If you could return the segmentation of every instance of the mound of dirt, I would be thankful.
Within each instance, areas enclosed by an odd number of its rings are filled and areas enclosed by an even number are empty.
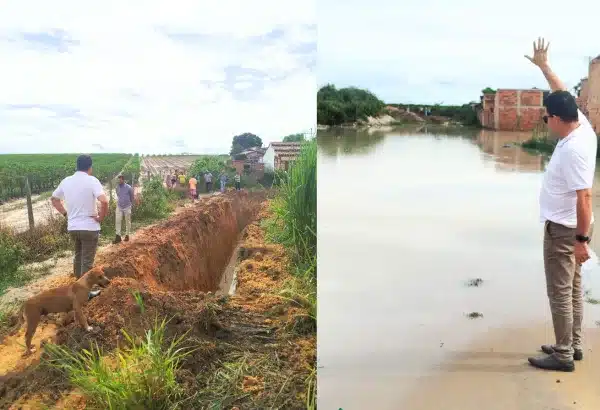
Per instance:
[[[197,349],[184,362],[177,378],[192,401],[187,408],[213,408],[214,403],[227,403],[228,408],[275,408],[300,409],[305,407],[306,381],[316,361],[316,339],[314,331],[301,331],[294,327],[297,317],[306,315],[301,305],[277,295],[287,282],[293,280],[289,272],[289,260],[283,247],[266,243],[264,231],[257,220],[245,228],[239,248],[237,273],[238,283],[236,294],[228,298],[193,289],[174,290],[173,285],[184,287],[186,274],[194,272],[186,265],[190,260],[199,261],[194,252],[208,252],[228,244],[230,239],[219,242],[217,233],[207,228],[218,228],[219,218],[235,217],[236,229],[259,214],[258,219],[268,216],[268,204],[252,207],[225,195],[220,199],[186,211],[167,222],[145,231],[145,240],[154,251],[148,252],[132,244],[111,252],[114,257],[131,258],[130,263],[111,262],[110,253],[104,255],[103,269],[113,267],[115,275],[106,289],[83,308],[94,331],[87,333],[69,317],[65,323],[52,317],[38,332],[45,334],[46,327],[56,323],[58,330],[53,341],[77,352],[97,344],[106,355],[127,343],[121,329],[133,337],[141,337],[157,320],[170,319],[167,326],[167,338],[186,334],[184,345]],[[49,405],[59,408],[86,408],[85,398],[72,387],[64,375],[45,365],[42,355],[42,366],[33,361],[0,378],[0,408],[24,409],[45,408]],[[170,256],[189,258],[179,264],[172,262],[170,275],[182,275],[180,279],[169,280],[159,274],[153,275],[144,269],[167,261],[163,248],[167,239],[180,242],[175,245],[180,253]],[[215,245],[201,239],[201,235],[214,236]],[[143,264],[142,257],[153,258],[152,264]],[[209,264],[201,265],[203,274],[209,273]],[[191,226],[182,221],[190,221],[202,227]],[[233,235],[233,225],[224,231]],[[140,261],[142,267],[133,266],[133,261]],[[259,199],[247,198],[249,204]],[[184,240],[193,241],[184,247]]]
[[[243,228],[256,217],[264,194],[260,192],[247,193],[243,192],[211,196],[205,200],[179,213],[166,221],[143,230],[136,236],[136,240],[106,253],[99,259],[95,269],[103,271],[107,277],[128,277],[143,281],[147,287],[156,289],[216,291],[223,272],[228,263]]]

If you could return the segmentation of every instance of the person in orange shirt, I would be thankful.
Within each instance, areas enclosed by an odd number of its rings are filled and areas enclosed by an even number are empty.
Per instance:
[[[192,199],[192,200],[197,199],[197,196],[198,198],[196,187],[197,189],[197,182],[196,178],[192,176],[189,180],[189,192]]]

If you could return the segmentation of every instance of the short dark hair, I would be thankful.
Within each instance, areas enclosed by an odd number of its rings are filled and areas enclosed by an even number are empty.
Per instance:
[[[554,116],[559,118],[564,122],[570,123],[578,121],[578,106],[575,99],[571,93],[563,90],[555,91],[544,98],[543,104],[547,111],[549,116]]]
[[[77,171],[81,171],[86,172],[92,167],[92,159],[90,155],[80,155],[77,159]]]

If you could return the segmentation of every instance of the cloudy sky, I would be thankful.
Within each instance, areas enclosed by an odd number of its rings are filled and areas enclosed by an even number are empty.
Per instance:
[[[249,131],[258,135],[267,143],[288,134],[310,130],[316,120],[315,112],[317,31],[314,1],[240,0],[187,0],[69,1],[20,0],[4,2],[0,16],[0,153],[37,152],[115,152],[166,153],[171,152],[220,153],[228,151],[234,135]]]
[[[569,86],[573,86],[583,77],[587,75],[588,57],[600,55],[600,42],[598,35],[598,18],[600,3],[596,0],[580,0],[572,3],[555,0],[505,0],[493,3],[471,0],[380,0],[376,2],[353,0],[318,0],[319,47],[317,75],[319,86],[329,82],[341,86],[352,85],[370,89],[387,102],[432,103],[464,103],[478,99],[482,88],[543,88],[547,85],[542,75],[523,55],[532,52],[532,40],[540,35],[550,39],[550,60],[555,70]]]

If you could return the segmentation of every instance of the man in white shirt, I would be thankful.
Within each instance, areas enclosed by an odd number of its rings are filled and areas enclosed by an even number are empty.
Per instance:
[[[592,192],[597,150],[597,137],[589,122],[579,110],[575,99],[568,91],[566,85],[551,71],[547,58],[548,45],[540,38],[534,45],[534,57],[525,56],[533,63],[540,68],[553,91],[544,100],[546,114],[543,118],[549,128],[559,139],[545,172],[540,194],[540,209],[541,219],[544,224],[544,264],[547,287],[556,341],[554,345],[543,345],[542,350],[547,356],[529,358],[530,365],[547,370],[574,371],[574,360],[583,360],[582,329],[583,307],[583,295],[581,273],[581,264],[590,259],[588,244],[593,231]]]
[[[68,218],[68,230],[74,245],[74,277],[79,278],[92,268],[96,254],[100,230],[100,224],[107,214],[109,201],[99,180],[92,175],[92,158],[87,155],[82,155],[77,158],[77,171],[72,175],[64,179],[53,193],[51,201],[56,210]],[[97,207],[97,201],[101,204],[99,213]],[[62,205],[64,199],[68,210]]]

